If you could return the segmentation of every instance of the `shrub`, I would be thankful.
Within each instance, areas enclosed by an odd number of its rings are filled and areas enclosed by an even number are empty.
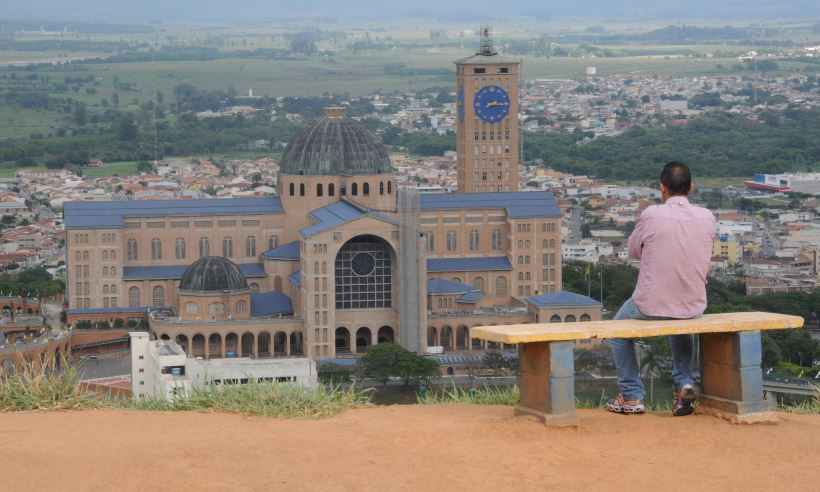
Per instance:
[[[417,399],[419,404],[465,404],[488,405],[501,405],[514,406],[518,404],[520,397],[519,389],[517,385],[500,387],[493,387],[485,386],[481,388],[459,388],[453,385],[452,389],[438,392],[433,391],[418,395]]]
[[[252,415],[291,418],[318,418],[336,415],[347,409],[369,405],[369,393],[350,387],[346,391],[337,386],[320,385],[315,388],[306,388],[291,384],[267,383],[258,383],[252,380],[248,385],[210,386],[195,390],[189,395],[176,398],[170,401],[154,399],[124,400],[118,401],[121,407],[138,410],[165,411],[194,411],[211,410]]]
[[[400,378],[405,385],[425,383],[438,374],[439,363],[434,359],[418,355],[392,343],[384,343],[371,347],[365,356],[361,358],[359,362],[363,375],[386,384],[393,377]]]
[[[321,383],[333,385],[347,384],[352,382],[352,378],[353,368],[332,363],[321,363],[318,369],[318,377]]]
[[[80,377],[76,368],[67,364],[63,357],[59,362],[63,370],[56,370],[56,359],[43,364],[32,362],[27,362],[16,368],[8,367],[0,367],[0,411],[48,410],[90,408],[99,404],[80,387]]]

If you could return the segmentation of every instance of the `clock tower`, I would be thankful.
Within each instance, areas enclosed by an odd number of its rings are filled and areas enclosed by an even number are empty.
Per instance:
[[[458,192],[488,192],[517,191],[519,187],[520,139],[518,111],[519,94],[520,60],[499,55],[493,45],[491,28],[485,25],[481,29],[481,48],[475,55],[457,61],[457,124]]]

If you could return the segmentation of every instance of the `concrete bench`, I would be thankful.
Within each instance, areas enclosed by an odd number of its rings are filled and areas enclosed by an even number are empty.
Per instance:
[[[538,416],[548,425],[563,426],[576,426],[577,422],[575,407],[574,362],[573,352],[576,341],[593,339],[636,338],[684,334],[700,334],[702,393],[699,399],[699,411],[719,416],[734,422],[770,421],[774,402],[764,399],[761,363],[762,359],[761,331],[800,328],[805,324],[802,317],[760,312],[745,312],[708,315],[688,320],[625,320],[474,327],[471,333],[474,338],[506,344],[518,344],[520,357],[519,370],[520,401],[516,412]]]

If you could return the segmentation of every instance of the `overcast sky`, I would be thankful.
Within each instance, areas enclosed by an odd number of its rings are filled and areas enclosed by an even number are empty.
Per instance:
[[[58,20],[65,19],[92,21],[139,22],[148,21],[252,21],[303,16],[325,16],[351,18],[381,18],[411,15],[438,16],[453,20],[462,17],[469,21],[479,18],[497,19],[520,16],[589,17],[614,17],[632,19],[657,18],[694,19],[709,19],[788,17],[792,18],[820,16],[820,0],[810,0],[580,0],[405,0],[401,1],[389,0],[1,0],[0,18],[32,18]]]

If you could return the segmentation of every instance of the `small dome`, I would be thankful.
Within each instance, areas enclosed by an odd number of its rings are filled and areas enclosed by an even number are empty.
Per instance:
[[[236,291],[248,289],[246,279],[237,265],[226,258],[209,256],[201,258],[192,264],[183,274],[179,289],[189,291]]]
[[[291,140],[284,153],[280,166],[280,173],[291,175],[356,175],[392,173],[393,169],[387,151],[381,143],[376,142],[365,127],[353,121],[343,118],[341,108],[326,108],[326,117],[309,126]]]

